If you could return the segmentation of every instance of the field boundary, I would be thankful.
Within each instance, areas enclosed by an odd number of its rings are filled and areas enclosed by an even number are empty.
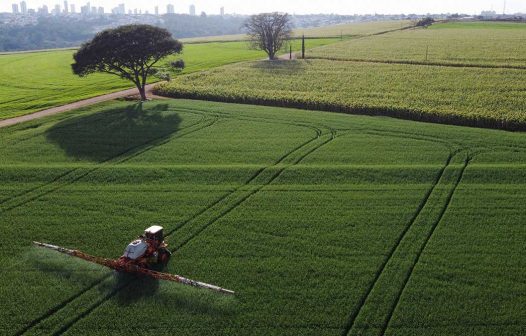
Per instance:
[[[176,99],[185,99],[218,102],[238,104],[267,106],[272,107],[294,108],[298,109],[315,111],[368,116],[380,116],[420,122],[458,126],[494,129],[510,131],[526,131],[526,124],[507,120],[500,120],[484,117],[473,119],[466,116],[455,115],[433,114],[424,111],[390,107],[390,108],[379,106],[356,106],[334,103],[328,103],[314,102],[299,98],[293,101],[281,100],[266,97],[240,96],[227,96],[201,91],[188,91],[184,92],[178,91],[174,92],[167,89],[163,89],[163,86],[156,86],[153,90],[154,94]]]

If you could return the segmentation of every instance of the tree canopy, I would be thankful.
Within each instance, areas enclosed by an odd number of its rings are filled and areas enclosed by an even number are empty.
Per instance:
[[[149,25],[127,25],[103,31],[99,33],[90,41],[84,44],[74,55],[75,62],[72,67],[74,73],[82,77],[96,72],[109,73],[131,81],[137,86],[142,100],[146,100],[145,88],[148,76],[153,73],[154,67],[161,60],[169,55],[181,53],[183,48],[183,44],[174,39],[167,30]]]
[[[275,59],[277,52],[283,48],[285,44],[290,38],[292,34],[292,26],[289,15],[275,12],[273,13],[265,13],[251,16],[245,23],[244,26],[250,39],[251,45],[254,49],[261,50],[266,52],[270,60]]]

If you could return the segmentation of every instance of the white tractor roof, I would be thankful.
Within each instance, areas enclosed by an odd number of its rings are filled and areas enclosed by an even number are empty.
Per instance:
[[[153,226],[145,230],[145,232],[151,234],[155,234],[163,230],[163,227],[159,226]]]

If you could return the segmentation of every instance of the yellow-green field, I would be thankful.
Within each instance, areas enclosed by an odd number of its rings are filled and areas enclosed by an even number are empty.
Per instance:
[[[417,120],[474,126],[521,130],[526,130],[526,43],[520,43],[526,34],[526,24],[498,24],[445,23],[429,29],[411,29],[349,40],[314,49],[307,53],[308,60],[302,61],[275,63],[261,62],[243,63],[215,69],[202,75],[191,75],[179,78],[172,83],[160,86],[157,92],[168,96],[305,108],[338,112],[392,116]],[[428,60],[424,61],[427,49]]]

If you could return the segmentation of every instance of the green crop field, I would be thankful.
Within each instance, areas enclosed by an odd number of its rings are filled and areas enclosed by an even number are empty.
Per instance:
[[[72,102],[132,87],[130,82],[111,75],[97,74],[82,78],[72,75],[71,67],[73,50],[60,50],[54,51],[6,54],[0,56],[0,75],[3,79],[2,89],[0,93],[0,120],[22,115],[48,108],[62,105]],[[250,50],[246,42],[229,42],[224,43],[186,44],[183,55],[174,57],[184,59],[187,67],[184,73],[189,73],[201,71],[227,64],[251,60],[263,59],[266,55],[260,51]],[[308,40],[307,45],[308,49],[339,41],[334,38]],[[294,52],[302,49],[299,41],[295,40],[292,44]]]
[[[414,29],[395,32],[378,36],[371,36],[360,39],[350,40],[340,44],[320,48],[311,53],[310,57],[346,60],[372,60],[377,61],[425,63],[451,65],[472,66],[519,67],[526,69],[526,23],[509,23],[505,24],[497,23],[445,23],[433,25],[428,29]]]
[[[1,220],[0,335],[15,335],[343,335],[520,335],[526,328],[526,258],[524,254],[526,185],[526,138],[520,133],[430,124],[380,117],[355,116],[311,111],[181,100],[165,100],[136,105],[123,102],[108,103],[0,130],[0,212]],[[101,256],[118,257],[128,242],[154,223],[165,227],[174,256],[167,271],[236,290],[234,298],[178,285],[116,275],[96,266],[31,247],[31,240],[53,243]]]
[[[526,129],[526,92],[524,88],[526,72],[526,45],[524,41],[526,24],[489,24],[477,29],[463,29],[461,24],[436,24],[442,29],[412,29],[350,40],[314,49],[307,53],[309,60],[290,63],[285,62],[272,64],[261,62],[243,63],[215,69],[204,74],[195,74],[182,77],[157,89],[158,93],[174,97],[208,99],[220,101],[250,103],[304,108],[362,114],[386,115],[417,120],[464,125],[521,130]],[[428,63],[424,58],[428,44],[429,48]],[[495,25],[501,28],[490,29]]]

